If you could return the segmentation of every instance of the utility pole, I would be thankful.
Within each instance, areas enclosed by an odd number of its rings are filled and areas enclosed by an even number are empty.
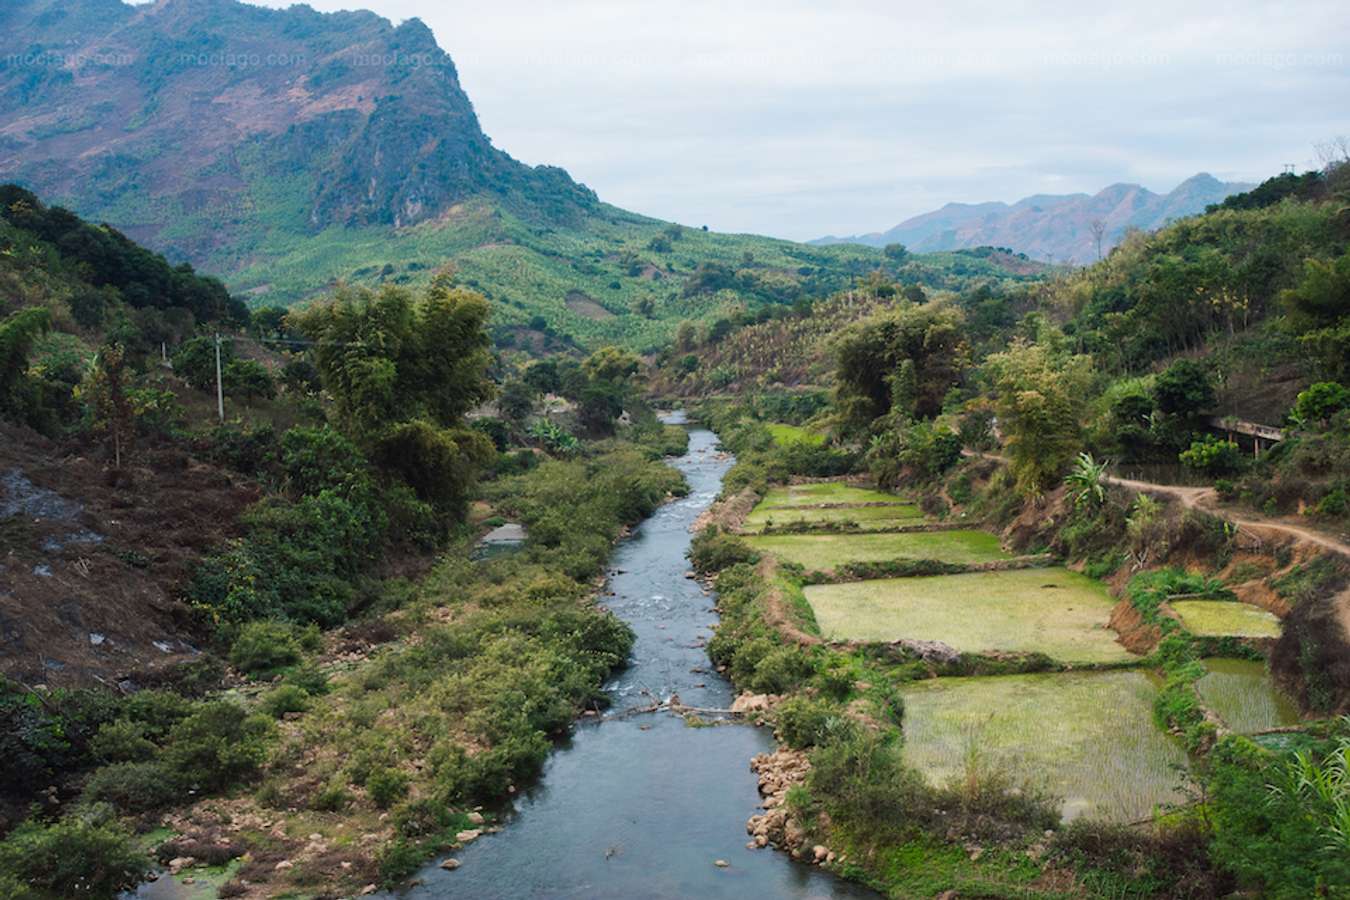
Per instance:
[[[223,387],[222,374],[221,351],[222,338],[218,332],[215,336],[215,357],[217,397],[218,407],[218,415],[220,423],[224,425]]]

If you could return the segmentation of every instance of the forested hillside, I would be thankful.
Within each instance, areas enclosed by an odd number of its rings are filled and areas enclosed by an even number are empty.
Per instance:
[[[670,391],[698,383],[725,343],[768,348],[700,408],[738,458],[690,553],[695,567],[715,580],[724,615],[709,655],[772,720],[779,748],[754,760],[765,804],[746,824],[753,843],[850,875],[892,896],[1137,897],[1342,897],[1349,889],[1345,763],[1350,745],[1350,391],[1346,387],[1350,312],[1350,159],[1312,173],[1276,177],[1202,215],[1127,241],[1100,264],[1031,285],[1005,284],[928,295],[877,279],[815,307],[819,322],[749,324],[713,345],[668,353],[661,375]]]
[[[108,227],[92,225],[17,188],[4,188],[0,217],[0,515],[0,895],[17,898],[111,897],[151,873],[156,858],[176,873],[188,858],[224,895],[343,892],[399,883],[524,781],[538,774],[551,744],[584,708],[603,704],[602,681],[627,658],[630,630],[596,603],[591,587],[619,534],[684,486],[660,456],[683,448],[685,434],[659,425],[638,394],[638,357],[614,347],[518,369],[491,353],[486,299],[442,276],[423,288],[343,289],[289,316],[274,307],[251,314],[217,281],[171,265]],[[479,561],[476,540],[511,515],[531,536],[519,553]],[[328,847],[357,832],[369,836],[334,865]],[[150,830],[166,818],[176,823],[169,839]],[[226,420],[217,421],[216,390],[225,396]],[[228,820],[216,816],[223,796],[235,811]]]

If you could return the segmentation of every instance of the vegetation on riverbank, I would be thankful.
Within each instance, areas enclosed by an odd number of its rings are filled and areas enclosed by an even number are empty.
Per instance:
[[[7,679],[0,688],[0,781],[6,802],[0,849],[7,897],[109,896],[149,872],[153,858],[175,870],[231,862],[222,895],[359,892],[370,883],[397,884],[435,852],[468,838],[515,789],[536,775],[556,738],[583,712],[603,704],[602,681],[626,661],[632,633],[595,602],[595,582],[616,538],[685,485],[661,459],[685,447],[685,432],[661,426],[636,392],[637,358],[609,347],[587,357],[513,369],[491,355],[484,298],[440,278],[426,290],[344,291],[291,317],[193,300],[229,297],[217,284],[169,267],[128,242],[21,196],[5,208],[3,271],[25,287],[18,311],[4,321],[3,416],[47,431],[46,438],[13,425],[21,440],[92,453],[129,504],[148,483],[176,475],[144,464],[149,453],[180,454],[182,468],[245,485],[250,496],[220,544],[203,535],[165,584],[183,599],[161,627],[203,648],[180,663],[131,673],[121,687],[36,685]],[[195,313],[243,318],[216,326],[297,349],[248,360],[222,352],[233,421],[212,428],[215,342],[195,330]],[[530,540],[515,554],[475,560],[474,539],[489,522],[508,518],[525,526]],[[83,242],[105,242],[146,271],[111,282],[78,254]],[[44,531],[17,531],[15,549],[36,568],[78,571],[89,562],[42,549]],[[181,326],[172,376],[158,369],[156,328],[166,320]],[[48,510],[79,517],[84,497],[26,488]],[[177,303],[156,278],[188,298],[168,309],[137,306],[138,290]],[[135,572],[159,564],[113,545]],[[496,395],[498,416],[468,415]],[[254,401],[241,402],[237,388],[246,381],[258,387]],[[92,290],[104,319],[81,313]],[[107,543],[97,534],[86,554],[98,559]],[[48,367],[58,350],[70,373]],[[90,642],[121,643],[119,629]],[[177,394],[154,387],[169,377]],[[46,240],[58,225],[67,238]]]

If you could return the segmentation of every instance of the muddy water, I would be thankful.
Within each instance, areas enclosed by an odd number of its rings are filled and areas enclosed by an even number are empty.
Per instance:
[[[567,745],[553,754],[539,783],[519,799],[509,826],[454,853],[463,867],[445,872],[434,863],[416,876],[425,883],[398,896],[422,898],[738,898],[875,897],[872,893],[770,850],[746,850],[745,822],[760,802],[748,759],[773,747],[770,733],[741,723],[697,728],[665,713],[622,716],[622,711],[677,694],[688,707],[726,708],[733,698],[732,686],[710,669],[704,646],[716,618],[712,601],[696,582],[685,578],[690,523],[714,500],[731,460],[719,456],[712,432],[694,428],[688,454],[674,462],[692,487],[689,497],[663,507],[616,550],[606,602],[638,635],[630,666],[609,685],[614,705],[604,720],[583,722]]]

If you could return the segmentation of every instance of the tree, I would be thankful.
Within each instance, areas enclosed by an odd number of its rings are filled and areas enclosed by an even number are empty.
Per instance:
[[[1292,312],[1304,319],[1319,324],[1328,324],[1350,314],[1350,249],[1334,260],[1310,259],[1305,260],[1303,275],[1297,286],[1283,292],[1282,299]]]
[[[524,372],[523,377],[524,382],[540,393],[556,393],[562,388],[557,364],[553,358],[532,362]]]
[[[37,338],[50,329],[50,315],[47,309],[34,307],[22,310],[0,321],[0,414],[17,415],[27,412],[33,401],[32,386],[27,377],[28,357]]]
[[[591,354],[583,363],[583,370],[591,381],[605,381],[617,384],[625,384],[640,368],[642,363],[641,358],[630,352],[614,346],[603,347]]]
[[[504,384],[498,399],[498,407],[502,416],[513,422],[519,423],[524,421],[533,412],[536,395],[535,390],[525,381],[518,379],[511,379]]]
[[[1312,385],[1297,395],[1292,418],[1306,425],[1326,427],[1332,418],[1343,410],[1350,408],[1350,391],[1337,382],[1320,382]]]
[[[377,294],[367,289],[343,289],[331,299],[293,315],[295,325],[315,343],[314,361],[326,389],[333,395],[339,421],[357,438],[376,436],[391,424],[423,418],[445,427],[457,425],[465,413],[491,397],[491,383],[487,377],[491,347],[485,326],[490,309],[479,293],[453,287],[438,278],[419,299],[399,286],[383,286]]]
[[[326,388],[334,398],[338,419],[346,431],[384,470],[398,475],[423,499],[443,513],[462,518],[472,477],[492,456],[492,443],[481,432],[461,427],[464,414],[490,397],[493,388],[486,374],[491,360],[486,324],[489,306],[479,294],[451,286],[446,278],[436,278],[419,299],[400,287],[386,286],[378,292],[344,290],[328,302],[314,305],[294,317],[296,327],[316,342],[313,359]]]
[[[222,371],[223,390],[231,396],[247,400],[262,399],[272,399],[276,392],[276,383],[269,370],[262,364],[254,360],[234,359]]]
[[[1154,385],[1154,397],[1157,408],[1162,413],[1192,420],[1211,409],[1215,401],[1215,395],[1209,372],[1202,363],[1184,357],[1175,361],[1157,376]]]
[[[675,346],[677,350],[686,352],[695,348],[697,344],[697,337],[698,331],[697,326],[693,321],[683,320],[677,325],[675,336]]]
[[[915,307],[907,306],[885,312],[854,324],[837,339],[833,348],[837,378],[836,399],[841,415],[853,428],[865,428],[892,411],[904,417],[930,418],[940,412],[944,395],[958,381],[968,359],[968,349],[961,331],[965,319],[959,310],[939,303]]]
[[[903,264],[908,258],[910,254],[905,245],[898,243],[889,243],[883,249],[883,255],[892,262],[897,265]]]
[[[77,398],[85,404],[92,432],[104,434],[112,445],[115,469],[120,469],[124,449],[128,448],[135,436],[135,412],[126,392],[124,362],[124,353],[120,345],[107,345],[98,353],[87,376],[77,390]]]
[[[1081,445],[1081,420],[1091,374],[1089,358],[1080,356],[1061,358],[1051,353],[1045,346],[1018,339],[1007,351],[989,357],[986,366],[995,390],[997,416],[1011,459],[1011,468],[1021,493],[1037,496],[1054,484],[1065,470]]]
[[[174,371],[184,379],[192,387],[198,390],[214,390],[216,375],[216,349],[215,340],[212,336],[201,335],[185,342],[173,353],[172,362]],[[222,341],[220,349],[222,370],[233,362],[236,357],[233,341]]]

